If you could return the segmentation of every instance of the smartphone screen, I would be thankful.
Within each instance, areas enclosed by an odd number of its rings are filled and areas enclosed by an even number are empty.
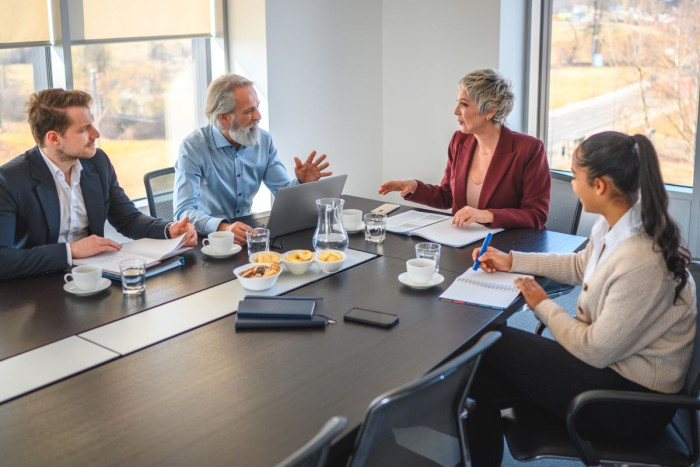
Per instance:
[[[360,308],[353,308],[344,315],[344,320],[382,327],[391,327],[398,323],[399,318],[398,315]]]

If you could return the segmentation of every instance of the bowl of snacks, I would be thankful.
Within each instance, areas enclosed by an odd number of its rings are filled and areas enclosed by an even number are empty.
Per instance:
[[[281,272],[281,267],[279,263],[250,263],[232,270],[244,288],[253,291],[260,291],[268,289],[275,285]]]
[[[249,256],[249,261],[252,263],[277,263],[281,260],[282,254],[274,252],[268,251],[259,251],[261,252],[256,252]]]
[[[281,260],[287,270],[293,274],[302,274],[306,273],[313,263],[314,254],[309,250],[291,250],[284,255]]]
[[[342,266],[345,260],[346,256],[344,252],[337,250],[323,250],[316,252],[315,258],[317,263],[322,271],[328,273],[338,271]]]

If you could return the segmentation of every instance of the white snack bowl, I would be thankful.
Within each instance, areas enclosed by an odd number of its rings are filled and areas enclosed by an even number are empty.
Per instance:
[[[342,266],[346,258],[346,254],[344,252],[337,250],[322,250],[316,252],[314,256],[315,260],[319,267],[323,272],[329,273],[338,271]],[[332,262],[319,260],[320,256],[327,252],[331,252],[340,256],[342,258],[338,261]]]
[[[265,264],[269,264],[269,262],[262,262],[258,263],[256,260],[260,255],[264,254],[268,254],[275,255],[277,259],[273,262],[278,262],[282,259],[282,254],[276,252],[270,251],[260,251],[252,254],[249,258],[250,263]]]
[[[312,254],[312,258],[306,261],[288,261],[287,257],[306,250],[298,249],[296,250],[292,250],[285,253],[280,261],[290,273],[298,275],[305,274],[314,262],[314,257]]]
[[[269,289],[275,285],[281,273],[281,267],[279,272],[271,276],[263,277],[244,277],[240,275],[241,272],[249,268],[257,266],[268,265],[268,266],[272,263],[249,263],[233,270],[233,272],[244,288],[253,291],[260,291]]]

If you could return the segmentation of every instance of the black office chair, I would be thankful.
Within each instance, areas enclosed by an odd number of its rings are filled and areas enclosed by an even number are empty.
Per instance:
[[[280,463],[275,467],[322,467],[325,465],[332,440],[341,432],[347,423],[347,419],[342,417],[332,417],[315,436],[300,448]]]
[[[144,182],[146,190],[150,216],[168,220],[173,220],[173,203],[174,177],[175,171],[173,167],[153,171],[144,175]]]
[[[551,187],[549,213],[545,226],[547,230],[575,235],[577,232],[582,210],[582,205],[578,197],[573,191],[571,184],[573,178],[572,174],[565,172],[551,171]]]
[[[589,466],[596,466],[605,463],[629,463],[645,465],[684,466],[695,466],[700,460],[700,442],[698,412],[700,405],[700,331],[700,314],[698,314],[696,333],[692,360],[682,393],[677,395],[640,393],[627,391],[597,390],[587,391],[576,397],[569,406],[566,423],[533,407],[526,410],[515,409],[503,418],[505,435],[511,455],[516,459],[523,461],[550,457],[564,459],[579,459]],[[582,435],[576,428],[576,418],[582,408],[588,405],[602,402],[607,403],[636,404],[641,411],[647,406],[675,407],[679,409],[671,422],[656,436],[620,437]],[[700,263],[694,261],[689,268],[696,284],[700,283]]]
[[[393,466],[448,465],[466,464],[468,448],[462,423],[475,403],[467,398],[482,353],[500,338],[500,332],[494,331],[486,334],[472,347],[460,355],[414,382],[381,395],[370,404],[363,424],[357,438],[353,455],[350,463],[351,467],[372,466],[389,467]]]

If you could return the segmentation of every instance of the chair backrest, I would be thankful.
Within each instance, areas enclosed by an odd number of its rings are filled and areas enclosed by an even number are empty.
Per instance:
[[[150,216],[166,220],[173,220],[173,202],[174,180],[175,169],[172,167],[154,171],[144,174],[144,183],[146,190]]]
[[[688,372],[684,389],[684,392],[691,395],[700,395],[700,313],[697,314],[696,321],[696,333],[694,341],[694,345],[693,354]],[[689,264],[688,268],[697,288],[700,283],[700,262],[694,261]],[[698,309],[700,309],[700,297],[696,289],[696,296]]]
[[[571,234],[576,234],[581,216],[582,206],[571,185],[572,175],[568,173],[551,171],[551,176],[552,177],[550,203],[548,217],[545,226],[547,230]]]
[[[373,466],[413,465],[427,459],[442,465],[466,464],[468,456],[462,418],[466,413],[468,393],[482,353],[500,338],[500,332],[492,331],[483,336],[475,345],[462,354],[413,382],[377,397],[369,406],[365,420],[358,435],[351,463],[352,467]]]
[[[277,465],[276,467],[322,467],[325,465],[332,440],[341,432],[347,423],[347,419],[342,417],[332,417],[316,435],[303,446]]]

